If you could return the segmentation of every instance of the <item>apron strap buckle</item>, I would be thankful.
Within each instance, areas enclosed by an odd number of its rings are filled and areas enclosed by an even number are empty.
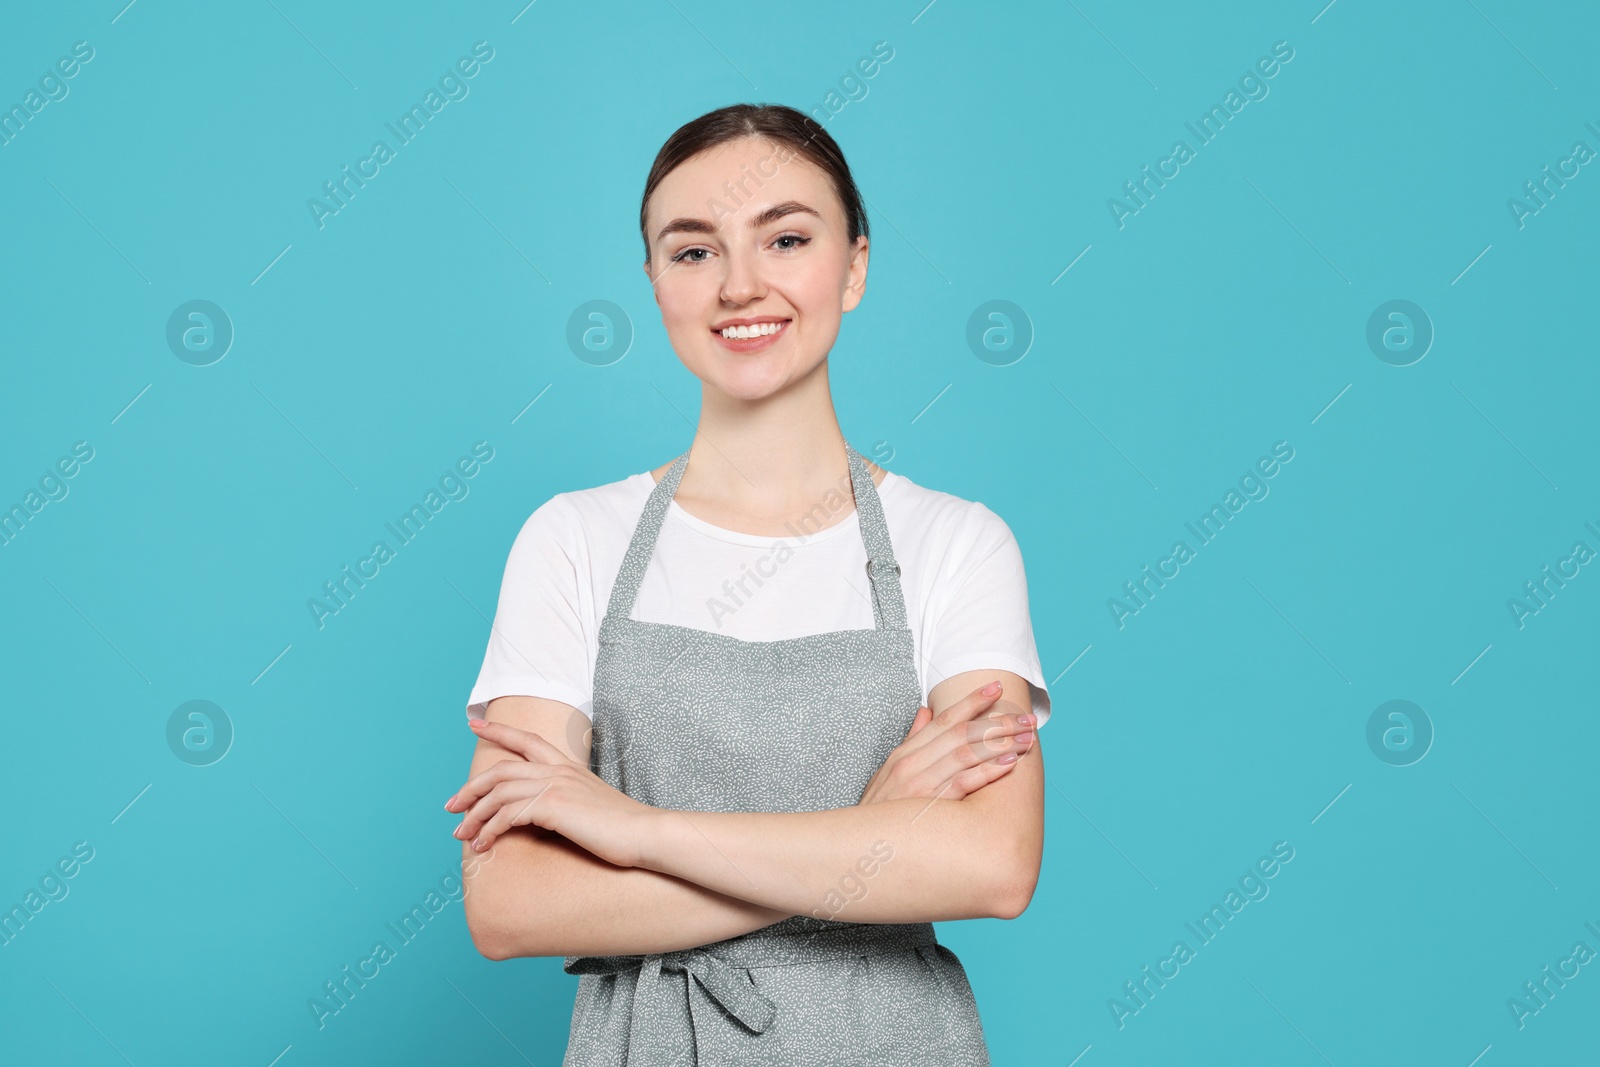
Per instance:
[[[866,562],[866,573],[870,579],[875,578],[874,567],[874,562],[885,563],[893,563],[894,572],[896,577],[900,577],[901,571],[900,564],[891,557],[869,557]]]

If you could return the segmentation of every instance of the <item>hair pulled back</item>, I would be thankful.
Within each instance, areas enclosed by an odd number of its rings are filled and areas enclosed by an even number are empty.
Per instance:
[[[645,227],[649,199],[664,178],[684,162],[703,152],[746,136],[774,142],[793,153],[781,163],[798,156],[817,166],[829,177],[844,211],[851,246],[859,236],[869,236],[868,222],[859,192],[843,154],[835,140],[813,118],[784,104],[735,104],[706,113],[679,127],[662,145],[647,176],[640,209],[640,231],[645,243],[646,261],[650,259],[650,239]]]

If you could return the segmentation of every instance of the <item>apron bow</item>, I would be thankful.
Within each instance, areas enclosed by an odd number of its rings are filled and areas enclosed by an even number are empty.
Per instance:
[[[682,1050],[675,1058],[660,1040],[648,1033],[656,1016],[665,1006],[667,987],[662,974],[685,974],[685,980],[703,991],[706,997],[752,1033],[764,1033],[776,1019],[777,1007],[752,983],[747,970],[698,948],[640,956],[589,958],[569,961],[565,969],[570,973],[615,975],[637,969],[627,1062],[631,1066],[658,1060],[682,1063]]]

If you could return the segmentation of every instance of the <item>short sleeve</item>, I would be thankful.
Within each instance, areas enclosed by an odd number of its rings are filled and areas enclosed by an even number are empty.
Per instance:
[[[590,649],[582,607],[580,566],[582,529],[575,511],[559,494],[541,506],[527,519],[510,549],[484,660],[466,708],[468,719],[484,718],[489,701],[501,696],[522,695],[562,701],[589,715],[592,707]]]
[[[1025,572],[1020,548],[1008,525],[982,503],[972,502],[945,557],[946,571],[937,576],[932,597],[933,623],[927,643],[927,683],[930,690],[944,679],[969,670],[996,669],[1013,672],[1029,682],[1032,708],[1040,727],[1048,720],[1051,708],[1032,629]]]

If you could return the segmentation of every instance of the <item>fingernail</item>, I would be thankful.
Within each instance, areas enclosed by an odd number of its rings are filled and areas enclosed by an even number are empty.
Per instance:
[[[452,832],[452,836],[461,839],[463,835],[464,823],[458,825]]]
[[[468,722],[470,727],[474,728],[478,728],[484,725],[484,720],[476,719],[469,719]]]
[[[1032,731],[1029,731],[1016,735],[1015,740],[1020,744],[1026,745],[1032,741],[1033,737]]]
[[[1018,716],[1017,721],[1019,725],[1026,726],[1032,726],[1035,720],[1033,714],[1025,714]]]
[[[1013,752],[998,757],[995,762],[1008,765],[1016,762],[1019,757],[1017,753]]]
[[[473,839],[471,845],[474,851],[482,851],[483,847],[483,839],[481,837]]]
[[[445,810],[449,811],[454,800],[453,797],[446,800],[443,806]]]
[[[993,696],[999,693],[1002,687],[1000,681],[996,681],[990,683],[982,688],[981,693],[985,696]]]

